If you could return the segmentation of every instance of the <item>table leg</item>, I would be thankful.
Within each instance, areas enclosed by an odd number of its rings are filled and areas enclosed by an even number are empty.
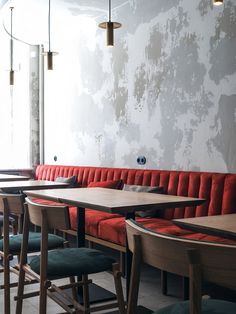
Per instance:
[[[182,277],[183,283],[183,300],[188,300],[189,298],[189,278],[187,277]]]
[[[90,284],[89,287],[90,303],[106,301],[115,299],[115,295],[109,291],[95,284]],[[81,207],[77,207],[77,247],[85,247],[85,208]],[[79,298],[79,302],[83,304],[83,291],[82,287],[79,287],[78,290]],[[82,278],[78,278],[79,281]]]
[[[77,247],[84,247],[85,245],[85,208],[81,207],[77,207]]]
[[[129,291],[130,281],[131,272],[132,260],[132,252],[129,250],[127,238],[126,236],[126,298],[128,302]],[[126,213],[125,219],[131,219],[135,220],[135,213],[133,212],[129,213]]]

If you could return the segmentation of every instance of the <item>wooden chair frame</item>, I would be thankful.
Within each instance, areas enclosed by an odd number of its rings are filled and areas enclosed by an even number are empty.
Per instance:
[[[47,296],[48,296],[61,306],[67,313],[88,313],[105,309],[113,308],[118,306],[121,314],[125,313],[125,306],[121,282],[121,273],[119,270],[119,266],[117,263],[113,264],[113,273],[117,297],[117,302],[107,305],[90,307],[89,298],[88,285],[93,281],[88,279],[88,275],[82,275],[82,280],[76,282],[74,277],[70,277],[70,283],[62,286],[57,286],[50,281],[47,277],[48,251],[48,233],[50,228],[55,229],[66,230],[70,229],[70,223],[69,210],[67,206],[43,205],[32,202],[30,199],[26,198],[25,209],[22,247],[20,259],[20,271],[17,298],[16,314],[22,313],[22,303],[24,298],[30,296],[36,296],[38,293],[31,293],[31,295],[24,295],[24,283],[25,275],[28,274],[36,279],[40,284],[40,307],[39,312],[42,314],[46,314],[47,302]],[[34,272],[27,263],[27,257],[26,253],[28,244],[29,226],[30,222],[39,227],[41,227],[41,244],[40,267],[40,275]],[[81,286],[83,287],[84,307],[77,301],[77,288]],[[66,289],[71,287],[73,299],[63,292]],[[68,301],[73,305],[74,309],[63,302],[63,299]],[[63,298],[57,297],[61,294]],[[57,295],[53,293],[57,291]]]
[[[3,213],[3,251],[0,251],[0,255],[3,261],[3,267],[1,271],[5,272],[4,273],[4,283],[0,287],[2,289],[4,289],[4,314],[10,314],[10,288],[16,286],[18,283],[10,283],[10,271],[18,275],[19,273],[16,267],[10,267],[10,261],[14,257],[10,253],[10,245],[9,241],[10,231],[10,219],[9,221],[10,215],[18,216],[18,218],[22,216],[24,203],[24,196],[19,194],[15,195],[11,194],[4,194],[0,193],[0,208]],[[17,225],[14,224],[13,233],[15,236],[17,233]]]
[[[236,289],[236,246],[217,243],[190,240],[158,233],[149,230],[131,220],[127,220],[126,225],[129,249],[133,252],[133,258],[131,274],[131,279],[127,313],[132,314],[136,313],[136,306],[137,306],[141,266],[141,262],[171,273],[174,273],[189,278],[190,290],[190,314],[201,314],[201,286],[202,280],[220,285],[232,289]]]

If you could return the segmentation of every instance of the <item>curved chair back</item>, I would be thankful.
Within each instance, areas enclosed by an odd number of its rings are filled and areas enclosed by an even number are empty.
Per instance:
[[[165,271],[177,274],[182,276],[189,277],[190,281],[190,306],[192,313],[200,313],[201,303],[201,280],[203,280],[224,286],[230,288],[236,289],[236,245],[228,245],[224,244],[190,240],[174,236],[167,235],[151,231],[137,224],[131,220],[126,220],[126,226],[129,249],[133,252],[133,260],[131,276],[131,283],[129,301],[129,307],[135,307],[137,303],[139,278],[140,274],[140,265],[141,261]]]
[[[46,218],[48,228],[55,229],[67,230],[71,228],[70,223],[69,210],[68,206],[58,205],[59,206],[53,205],[47,205],[36,203],[31,200],[28,198],[25,199],[30,221],[36,226],[42,227],[43,225],[43,215],[46,215],[47,219]]]
[[[0,193],[0,212],[9,212],[6,214],[20,215],[23,213],[24,195],[20,194],[8,194]]]

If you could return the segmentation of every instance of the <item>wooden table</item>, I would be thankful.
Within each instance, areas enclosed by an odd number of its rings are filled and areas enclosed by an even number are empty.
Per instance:
[[[199,217],[172,220],[177,225],[186,229],[192,230],[192,231],[204,233],[212,235],[219,236],[231,239],[236,240],[236,214],[219,215]]]
[[[18,181],[29,180],[30,178],[26,176],[15,175],[5,174],[0,174],[0,182],[14,181]]]
[[[196,198],[150,193],[141,193],[119,190],[100,188],[69,188],[67,189],[48,190],[24,191],[26,195],[54,201],[60,202],[79,207],[95,209],[101,211],[123,215],[132,214],[137,211],[141,211],[153,209],[173,208],[177,207],[194,206],[202,204],[205,200]]]
[[[3,192],[5,190],[11,192],[9,191],[14,191],[19,190],[17,191],[22,191],[25,189],[29,190],[42,189],[54,189],[58,188],[67,187],[68,185],[68,183],[63,183],[54,181],[38,180],[29,180],[25,181],[20,181],[4,182],[0,182],[0,188]]]
[[[72,189],[41,190],[33,191],[24,191],[25,195],[40,198],[60,202],[75,206],[77,207],[77,239],[78,247],[85,245],[85,208],[93,209],[110,213],[114,213],[124,215],[126,219],[132,218],[135,219],[135,212],[153,209],[174,208],[178,207],[193,206],[199,205],[203,203],[204,199],[158,194],[150,193],[142,193],[102,188],[76,188]],[[127,294],[128,292],[129,286],[132,256],[127,248],[126,260],[127,274],[126,278],[127,280]]]

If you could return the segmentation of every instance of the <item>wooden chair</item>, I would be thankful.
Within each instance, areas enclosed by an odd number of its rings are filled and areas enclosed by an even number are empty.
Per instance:
[[[132,220],[127,220],[126,225],[129,249],[133,252],[133,256],[131,277],[130,290],[128,304],[128,314],[135,314],[138,298],[138,294],[140,278],[140,267],[142,262],[165,271],[187,277],[189,277],[190,287],[190,301],[180,302],[155,312],[155,314],[183,314],[192,313],[190,314],[211,313],[232,314],[236,313],[236,303],[219,300],[207,299],[202,300],[201,291],[201,286],[202,280],[220,285],[232,289],[236,289],[236,245],[229,245],[189,240],[173,236],[170,236],[154,232],[146,229]]]
[[[18,275],[19,273],[17,266],[13,267],[10,266],[10,260],[12,260],[14,255],[19,256],[20,254],[22,238],[22,234],[16,234],[10,235],[9,220],[10,215],[14,215],[18,217],[23,214],[24,204],[24,195],[16,194],[18,195],[10,194],[0,194],[0,209],[3,213],[3,239],[0,240],[0,255],[3,260],[4,282],[0,287],[2,289],[4,289],[4,314],[10,314],[10,288],[16,286],[17,286],[17,282],[10,282],[10,271]],[[41,233],[30,233],[28,250],[26,253],[36,252],[40,251],[40,245]],[[63,247],[65,242],[63,238],[54,235],[50,235],[50,248]],[[27,283],[31,283],[30,277],[27,278]]]
[[[12,231],[13,234],[17,234],[18,230],[18,224],[17,220],[13,217],[9,217],[9,227],[11,227]],[[3,236],[3,232],[4,218],[3,214],[0,214],[0,240]],[[1,208],[0,210],[1,212]]]
[[[24,298],[24,277],[26,273],[32,276],[40,283],[40,306],[39,313],[45,314],[47,307],[47,295],[61,306],[67,313],[89,313],[93,311],[100,311],[115,307],[119,307],[119,313],[125,313],[125,306],[121,282],[121,273],[119,270],[119,265],[111,258],[107,257],[100,251],[89,248],[67,248],[60,250],[48,251],[48,228],[66,230],[70,229],[70,223],[69,210],[67,206],[55,206],[36,204],[27,198],[25,206],[25,217],[23,231],[23,238],[22,253],[20,259],[20,272],[17,299],[16,314],[22,313],[22,301]],[[94,306],[90,308],[88,286],[92,281],[88,279],[88,275],[94,273],[102,272],[112,269],[114,278],[117,297],[117,301],[109,304]],[[41,241],[41,255],[33,258],[28,265],[25,252],[27,247],[29,228],[29,221],[37,226],[41,227],[42,236]],[[65,284],[57,287],[51,280],[70,277],[77,276],[81,279],[77,282],[71,280],[70,284]],[[78,287],[83,287],[83,307],[77,300],[78,293],[77,292]],[[72,296],[70,296],[63,291],[68,288],[72,288]],[[72,304],[72,308],[67,305]],[[60,299],[59,295],[64,297]]]

